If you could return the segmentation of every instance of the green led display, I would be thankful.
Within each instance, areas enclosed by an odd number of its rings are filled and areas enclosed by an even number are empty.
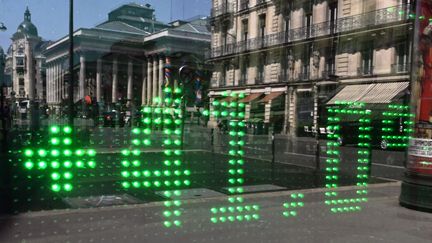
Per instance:
[[[304,207],[304,205],[305,205],[303,201],[304,197],[304,194],[300,193],[293,193],[295,194],[291,194],[290,197],[291,200],[288,202],[283,203],[283,207],[284,211],[282,213],[283,216],[288,218],[291,217],[296,217],[298,214],[298,209]]]
[[[73,129],[69,126],[54,125],[49,127],[49,137],[48,139],[49,143],[47,148],[30,148],[24,149],[23,153],[25,158],[23,167],[30,172],[37,170],[38,171],[42,171],[49,177],[50,181],[49,188],[54,192],[71,192],[74,188],[74,175],[80,170],[94,169],[96,165],[94,158],[96,155],[96,151],[92,149],[75,149],[73,146],[73,141],[71,137]]]
[[[387,148],[407,148],[409,144],[410,135],[414,130],[414,120],[415,115],[409,112],[410,108],[409,106],[397,105],[392,104],[387,106],[388,110],[383,112],[382,111],[383,121],[382,119],[381,137],[382,141],[387,141],[383,145]]]
[[[143,129],[137,127],[132,129],[131,149],[126,149],[122,151],[123,159],[121,162],[122,168],[120,175],[122,179],[121,184],[124,190],[145,189],[162,191],[164,196],[171,199],[163,204],[167,207],[162,214],[164,218],[164,227],[181,226],[182,222],[180,218],[182,211],[181,207],[182,203],[179,199],[181,196],[181,189],[190,186],[191,183],[190,176],[192,172],[184,167],[182,146],[183,116],[182,105],[182,88],[177,88],[165,87],[163,93],[165,98],[156,97],[153,101],[153,105],[141,108]],[[145,166],[145,162],[140,155],[142,150],[148,148],[153,145],[152,134],[161,134],[160,138],[163,148],[161,161],[154,161],[155,169],[150,169]]]
[[[334,132],[326,136],[330,140],[327,144],[327,157],[325,167],[326,174],[325,177],[327,191],[325,193],[325,204],[330,206],[330,211],[334,213],[341,213],[358,211],[362,210],[360,204],[368,201],[367,196],[368,192],[367,188],[370,174],[371,164],[371,136],[372,132],[371,119],[371,110],[366,109],[366,103],[356,102],[337,101],[335,107],[327,108],[328,114],[328,124],[327,129]],[[341,136],[341,122],[344,118],[348,118],[353,121],[359,121],[358,131],[357,172],[356,178],[359,189],[356,190],[356,196],[351,198],[342,198],[336,190],[339,186],[341,157],[340,156],[340,145],[338,140]]]
[[[245,171],[244,164],[244,147],[245,143],[244,139],[245,135],[244,108],[244,104],[236,101],[245,97],[243,93],[233,93],[223,92],[224,99],[220,101],[216,100],[212,102],[213,108],[212,115],[216,118],[227,119],[228,123],[228,132],[230,136],[229,146],[228,175],[228,191],[231,196],[228,198],[229,206],[214,207],[210,209],[211,215],[210,221],[213,223],[219,223],[258,220],[260,217],[259,212],[260,208],[259,205],[255,205],[245,204],[243,196],[237,196],[240,194],[244,193],[243,185],[245,181],[244,176]]]

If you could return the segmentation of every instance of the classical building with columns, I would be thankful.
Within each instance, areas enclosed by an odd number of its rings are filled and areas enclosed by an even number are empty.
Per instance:
[[[245,92],[248,96],[242,101],[247,103],[246,119],[252,121],[261,121],[278,132],[301,136],[308,136],[325,125],[319,124],[319,113],[325,109],[325,105],[331,104],[338,100],[362,101],[374,104],[385,104],[391,102],[399,102],[408,86],[411,55],[410,37],[412,30],[412,5],[409,0],[226,0],[214,0],[211,14],[212,36],[211,50],[207,58],[214,66],[209,96],[214,99],[226,91]]]
[[[26,99],[43,101],[46,94],[45,63],[45,57],[42,53],[50,43],[49,41],[44,41],[38,34],[37,27],[32,23],[30,10],[27,8],[24,14],[24,20],[18,27],[16,32],[12,37],[12,42],[6,54],[5,75],[11,79],[11,87],[8,87],[7,97],[13,96],[19,100],[26,100]]]
[[[95,102],[105,107],[121,103],[133,104],[137,106],[144,104],[151,104],[155,97],[161,96],[161,91],[165,81],[165,70],[175,73],[175,69],[183,65],[188,65],[196,69],[203,68],[205,50],[209,48],[211,35],[208,29],[208,20],[204,18],[199,18],[189,21],[178,21],[166,24],[156,21],[153,10],[149,5],[127,4],[110,12],[108,20],[92,28],[80,28],[74,32],[74,76],[74,101]],[[47,100],[49,107],[60,107],[63,100],[68,98],[66,74],[68,70],[68,36],[51,43],[45,50],[47,71]]]

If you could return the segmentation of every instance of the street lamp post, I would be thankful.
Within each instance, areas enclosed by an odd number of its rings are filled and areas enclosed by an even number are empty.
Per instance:
[[[4,90],[6,86],[6,84],[4,78],[4,62],[2,54],[0,57],[0,104],[0,108],[2,115],[1,119],[2,121],[2,126],[0,129],[2,129],[2,133],[3,139],[4,144],[2,144],[2,150],[7,151],[7,145],[6,147],[7,139],[7,126],[6,122],[7,122],[6,114],[4,114],[5,110],[5,99]],[[7,29],[4,23],[0,22],[0,31],[6,31]]]
[[[69,74],[68,99],[69,113],[68,118],[68,122],[70,126],[73,126],[74,122],[74,77],[73,73],[74,57],[74,53],[73,26],[73,20],[74,2],[73,0],[69,0]]]
[[[2,21],[1,23],[0,21],[0,31],[4,32],[5,30],[6,32],[7,28]]]

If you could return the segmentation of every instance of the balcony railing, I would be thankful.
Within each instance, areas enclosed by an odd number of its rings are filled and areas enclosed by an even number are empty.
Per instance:
[[[269,34],[262,37],[258,37],[218,47],[212,49],[210,55],[212,58],[255,50],[288,43],[314,37],[318,37],[332,34],[336,32],[340,32],[353,30],[361,28],[370,27],[376,25],[384,24],[408,19],[408,15],[409,5],[400,5],[371,12],[339,19],[335,22],[329,21],[316,24],[309,27],[303,27],[281,32]]]
[[[395,73],[408,73],[409,71],[409,64],[405,63],[403,64],[393,64],[392,67],[392,72]]]
[[[303,27],[299,28],[291,29],[289,32],[289,41],[294,41],[301,40],[305,39],[309,37],[309,28],[305,27]]]
[[[255,78],[255,83],[256,85],[260,84],[264,84],[264,79],[265,79],[264,75],[257,75],[259,76]]]
[[[408,12],[410,9],[409,3],[404,5],[400,5],[382,9],[358,15],[351,16],[343,18],[337,19],[336,32],[341,32],[354,30],[362,28],[366,28],[372,26],[390,23],[405,20],[407,20],[409,16]]]
[[[246,77],[241,77],[238,82],[238,86],[246,86],[247,84],[247,82],[248,78]]]
[[[294,81],[309,81],[310,79],[310,73],[309,69],[304,69],[299,73],[298,73],[297,77],[295,77]]]
[[[239,11],[243,11],[249,8],[249,0],[241,0],[239,7]]]
[[[332,69],[328,69],[330,70],[326,70],[322,72],[322,78],[326,79],[330,79],[329,78],[336,75],[336,70]]]
[[[373,73],[374,67],[372,66],[363,66],[358,68],[358,74],[359,76],[363,76],[372,75]]]
[[[267,3],[266,2],[266,0],[256,0],[256,5],[259,5]]]
[[[233,9],[233,4],[225,4],[225,3],[211,9],[211,17],[214,18],[223,15],[233,13],[234,7]]]
[[[324,22],[312,25],[311,27],[310,34],[311,37],[316,37],[328,35],[334,33],[335,22],[327,21],[328,22]]]
[[[218,87],[219,84],[217,83],[219,83],[218,80],[219,79],[213,78],[211,80],[211,87],[216,88],[214,87]]]

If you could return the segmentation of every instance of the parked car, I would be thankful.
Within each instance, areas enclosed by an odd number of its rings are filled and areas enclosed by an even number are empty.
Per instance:
[[[124,113],[120,112],[116,110],[111,110],[113,111],[105,112],[103,114],[104,127],[117,127],[115,126],[123,127],[125,124],[125,118]]]
[[[404,124],[405,120],[401,118],[396,118],[394,119],[387,119],[388,123],[389,124],[383,125],[382,120],[372,120],[370,125],[371,129],[369,132],[360,132],[360,127],[365,126],[357,122],[341,122],[339,126],[340,126],[340,131],[339,133],[340,137],[336,140],[342,145],[352,146],[356,146],[359,142],[359,135],[368,133],[370,136],[370,143],[373,148],[378,148],[384,150],[402,150],[406,148],[407,140],[402,138],[407,137],[409,134],[406,129],[408,127]],[[334,131],[328,130],[328,133],[334,133]]]

